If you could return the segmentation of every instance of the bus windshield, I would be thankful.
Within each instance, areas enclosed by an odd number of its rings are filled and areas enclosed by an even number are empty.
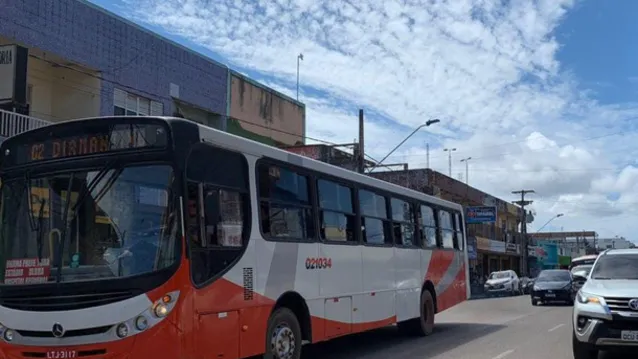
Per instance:
[[[54,282],[70,282],[123,277],[147,273],[169,267],[177,261],[178,251],[179,206],[176,197],[172,195],[173,173],[171,166],[154,164],[122,167],[108,165],[101,169],[60,173],[13,179],[2,184],[0,203],[0,285],[18,285]]]

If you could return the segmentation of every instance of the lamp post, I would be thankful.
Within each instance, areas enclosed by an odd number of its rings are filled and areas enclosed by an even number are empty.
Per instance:
[[[463,162],[465,163],[466,181],[466,185],[469,186],[469,161],[473,158],[471,157],[466,157],[468,158],[461,159],[460,162],[463,163]]]
[[[451,179],[452,175],[452,152],[456,151],[458,149],[454,148],[445,148],[444,151],[448,152],[449,172],[449,176]]]
[[[303,61],[304,57],[302,53],[300,53],[297,57],[297,74],[296,93],[296,98],[298,102],[299,100],[299,81],[300,65],[300,61]]]
[[[393,153],[410,138],[423,127],[428,127],[433,124],[440,122],[440,120],[438,119],[431,119],[422,124],[415,129],[405,138],[396,146],[383,158],[379,161],[373,166],[369,168],[368,173],[369,173],[380,165]]]
[[[548,220],[540,229],[535,232],[538,233],[551,222],[555,219],[556,219],[565,215],[563,213],[559,213]]]

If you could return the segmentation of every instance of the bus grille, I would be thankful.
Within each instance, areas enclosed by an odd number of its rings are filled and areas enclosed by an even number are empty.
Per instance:
[[[64,333],[63,338],[74,337],[90,335],[96,335],[105,333],[112,328],[112,325],[105,326],[97,327],[82,329],[70,330]],[[19,330],[17,331],[21,336],[26,337],[49,338],[55,338],[51,330],[47,331],[35,331]]]
[[[130,291],[121,291],[117,292],[95,293],[60,295],[51,295],[51,292],[44,295],[18,296],[3,296],[0,300],[0,305],[13,309],[27,311],[34,311],[41,312],[74,310],[104,305],[125,300],[135,296],[137,293]]]

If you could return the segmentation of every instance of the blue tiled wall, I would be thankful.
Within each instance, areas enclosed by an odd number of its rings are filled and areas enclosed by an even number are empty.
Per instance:
[[[60,56],[70,61],[100,71],[103,79],[101,93],[101,115],[111,115],[113,111],[113,87],[119,87],[126,91],[163,102],[165,114],[170,114],[173,108],[169,95],[170,82],[179,85],[181,100],[223,115],[227,113],[227,68],[173,44],[79,0],[0,0],[0,36],[6,37],[30,47],[34,47]]]

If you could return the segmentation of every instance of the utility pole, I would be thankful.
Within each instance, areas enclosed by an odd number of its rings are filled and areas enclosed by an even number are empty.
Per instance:
[[[364,110],[359,108],[359,131],[358,154],[358,173],[365,173],[365,158],[364,135]]]
[[[522,189],[524,190],[512,191],[513,194],[521,194],[521,200],[513,202],[520,206],[522,210],[521,227],[521,250],[522,254],[521,269],[521,275],[524,276],[528,275],[528,249],[527,226],[527,211],[524,206],[530,205],[534,201],[526,201],[524,195],[534,193],[536,192],[533,190],[526,190]]]
[[[429,169],[430,167],[430,154],[429,143],[426,143],[426,168]]]
[[[449,177],[452,178],[452,152],[456,151],[458,149],[454,148],[445,148],[444,151],[448,152],[449,172]]]

